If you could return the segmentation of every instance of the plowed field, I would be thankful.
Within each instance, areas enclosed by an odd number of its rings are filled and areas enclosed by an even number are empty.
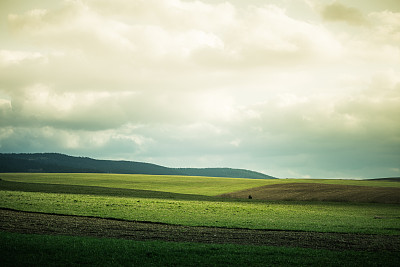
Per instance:
[[[235,192],[220,195],[221,197],[232,198],[249,198],[250,195],[253,199],[270,200],[281,200],[304,201],[323,201],[346,202],[381,203],[389,203],[400,204],[400,188],[390,187],[380,187],[364,186],[344,185],[309,183],[289,183],[285,184],[276,184],[263,186]]]
[[[400,236],[373,235],[359,234],[282,231],[239,229],[204,227],[193,227],[146,222],[129,221],[79,216],[71,216],[17,211],[6,209],[0,209],[0,230],[4,231],[21,233],[59,235],[86,236],[108,238],[118,238],[136,240],[156,240],[176,242],[190,242],[224,244],[258,245],[296,247],[336,250],[383,251],[400,251]]]

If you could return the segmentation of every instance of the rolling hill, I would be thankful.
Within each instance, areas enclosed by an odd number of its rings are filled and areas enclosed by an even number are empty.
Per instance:
[[[396,187],[359,186],[357,185],[333,184],[311,183],[287,183],[283,184],[275,184],[262,186],[238,191],[230,193],[226,193],[219,196],[226,198],[249,198],[250,195],[252,199],[275,201],[319,201],[342,202],[377,203],[383,203],[400,204],[400,188]]]
[[[105,173],[128,174],[170,175],[198,176],[221,177],[261,179],[274,179],[274,177],[266,175],[262,173],[242,169],[220,168],[171,168],[149,163],[129,161],[99,160],[86,157],[77,157],[56,153],[35,153],[31,154],[25,153],[4,153],[0,155],[0,172],[25,172],[48,173]]]

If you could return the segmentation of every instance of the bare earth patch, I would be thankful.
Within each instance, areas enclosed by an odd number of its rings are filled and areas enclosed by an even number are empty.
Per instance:
[[[250,194],[253,199],[270,200],[317,201],[352,202],[377,203],[387,203],[400,204],[400,188],[390,187],[378,187],[364,186],[342,185],[326,184],[312,183],[289,183],[285,184],[276,184],[258,187],[220,195],[221,197],[232,198],[248,198]]]
[[[109,238],[118,238],[136,240],[157,240],[175,242],[190,242],[224,244],[256,245],[275,246],[298,247],[318,249],[341,250],[378,251],[400,251],[400,236],[373,235],[359,234],[282,231],[219,228],[207,227],[192,227],[145,222],[129,221],[79,216],[73,216],[26,212],[4,209],[0,209],[0,231],[35,234],[82,236]]]

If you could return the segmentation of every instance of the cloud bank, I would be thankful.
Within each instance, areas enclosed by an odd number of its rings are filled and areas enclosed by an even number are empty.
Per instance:
[[[46,1],[36,6],[4,13],[1,19],[7,24],[0,36],[5,41],[0,47],[0,152],[35,152],[50,151],[101,158],[146,161],[173,167],[229,167],[253,169],[280,177],[355,177],[400,176],[400,12],[378,9],[367,12],[359,6],[347,6],[340,1],[318,6],[311,1],[297,1],[298,9],[290,9],[293,1],[195,1],[169,0],[125,1],[82,0],[61,2],[50,7]]]

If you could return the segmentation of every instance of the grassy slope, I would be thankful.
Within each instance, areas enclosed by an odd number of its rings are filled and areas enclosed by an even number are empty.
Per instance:
[[[3,266],[75,266],[79,265],[102,266],[323,266],[398,266],[400,258],[397,252],[370,252],[336,251],[295,248],[266,247],[231,245],[220,245],[185,243],[145,242],[123,240],[57,236],[46,236],[5,233],[0,233],[0,254]]]
[[[47,173],[43,174],[35,173],[8,173],[0,174],[0,178],[7,181],[38,183],[60,184],[73,185],[98,186],[104,187],[133,189],[159,191],[186,194],[193,194],[209,196],[214,196],[222,194],[266,185],[292,183],[316,183],[335,184],[368,186],[389,187],[400,187],[400,182],[374,181],[365,180],[361,181],[354,180],[304,179],[268,179],[264,180],[235,178],[192,177],[184,176],[164,176],[117,174],[83,174],[79,173],[63,174],[53,174]]]
[[[371,233],[400,234],[399,221],[400,205],[350,203],[312,202],[297,202],[293,201],[279,202],[252,200],[223,199],[211,196],[223,192],[228,192],[276,182],[276,180],[260,180],[192,177],[94,174],[2,174],[0,184],[0,207],[11,208],[19,210],[46,212],[50,213],[84,215],[159,222],[188,225],[269,229],[300,230],[309,231]],[[365,181],[370,185],[376,185],[386,182],[374,181]],[[35,183],[10,182],[6,180],[23,181],[30,181]],[[342,183],[363,181],[334,181]],[[281,180],[284,184],[295,180]],[[157,191],[145,191],[137,189],[149,189]],[[389,185],[398,184],[390,181]],[[109,187],[92,187],[96,185]],[[195,192],[199,195],[188,194]],[[43,183],[55,183],[55,185]]]
[[[220,195],[221,197],[236,198],[248,198],[249,194],[254,199],[271,200],[275,201],[280,200],[309,201],[324,201],[347,202],[372,203],[385,203],[400,204],[400,187],[355,186],[357,185],[332,184],[314,183],[287,183],[285,184],[277,184],[258,187]]]
[[[182,200],[155,198],[133,197],[100,196],[94,195],[44,193],[12,191],[0,191],[0,207],[12,208],[17,210],[36,211],[61,214],[84,215],[125,219],[130,220],[149,221],[185,225],[210,226],[240,228],[294,230],[331,232],[341,232],[387,234],[400,234],[399,221],[400,205],[349,203],[315,202],[271,202],[240,200],[196,200],[195,198]]]
[[[94,186],[98,186],[116,188],[134,189],[158,191],[187,194],[193,194],[211,196],[234,191],[270,184],[271,180],[244,179],[240,178],[223,178],[201,177],[177,176],[136,175],[126,174],[48,174],[50,173],[42,174],[19,173],[15,174],[0,174],[0,178],[7,181],[60,184]]]

